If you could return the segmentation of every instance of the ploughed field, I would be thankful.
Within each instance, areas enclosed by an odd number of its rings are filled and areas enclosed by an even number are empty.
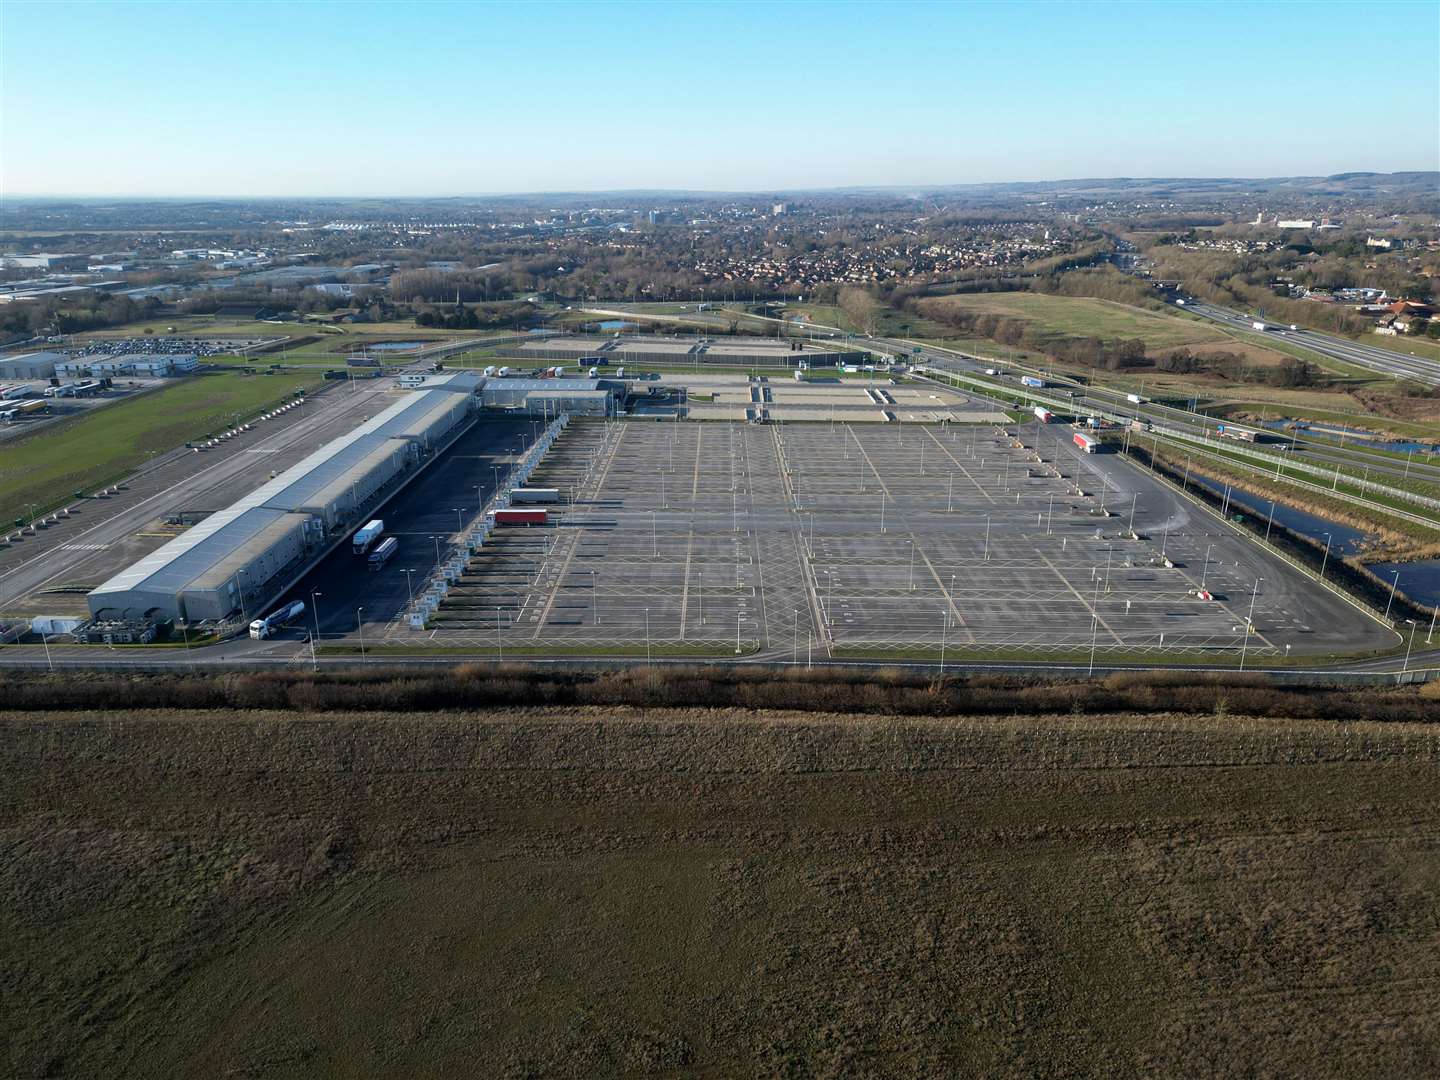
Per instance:
[[[848,1076],[1419,1076],[1440,1056],[1440,856],[1440,731],[1421,725],[1259,720],[1233,716],[896,718],[752,711],[565,707],[405,715],[244,711],[0,714],[0,902],[1,1069],[13,1076],[220,1077],[723,1075]]]

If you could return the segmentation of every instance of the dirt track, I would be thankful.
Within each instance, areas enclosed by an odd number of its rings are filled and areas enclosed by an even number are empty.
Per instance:
[[[1422,727],[1215,719],[910,720],[687,710],[559,709],[391,716],[139,713],[107,722],[91,714],[0,714],[0,982],[9,1019],[0,1031],[0,1063],[21,1076],[660,1076],[1424,1075],[1440,1056],[1440,944],[1434,915],[1440,904],[1440,732]]]

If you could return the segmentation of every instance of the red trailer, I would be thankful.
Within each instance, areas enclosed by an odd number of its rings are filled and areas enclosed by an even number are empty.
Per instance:
[[[1097,451],[1098,441],[1095,437],[1083,432],[1076,432],[1073,437],[1073,443],[1083,451],[1089,453],[1094,453]]]
[[[535,509],[531,508],[519,509],[499,509],[495,511],[495,522],[497,526],[506,525],[530,525],[547,523],[547,511],[543,509]]]

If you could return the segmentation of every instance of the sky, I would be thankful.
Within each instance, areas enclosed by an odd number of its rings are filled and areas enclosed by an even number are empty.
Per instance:
[[[921,3],[255,3],[80,3],[0,0],[0,192],[11,195],[250,196],[444,195],[641,188],[752,191],[1130,176],[1267,176],[1440,169],[1440,3]]]

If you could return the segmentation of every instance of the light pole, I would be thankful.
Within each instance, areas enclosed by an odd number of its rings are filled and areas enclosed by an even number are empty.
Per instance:
[[[1273,519],[1275,507],[1275,500],[1272,500],[1270,508],[1265,537],[1265,542],[1268,543],[1271,531],[1271,527],[1273,523]]]
[[[315,598],[324,593],[312,589],[310,592],[312,615],[314,622],[316,640],[320,637],[320,631],[318,617],[318,605]]]
[[[499,663],[503,663],[503,637],[501,633],[502,615],[500,606],[496,605],[496,614],[497,644],[499,655]]]
[[[1205,590],[1205,584],[1208,571],[1208,564],[1210,553],[1213,545],[1207,545],[1202,570],[1202,576],[1200,584],[1200,590],[1203,594]]]
[[[1320,573],[1320,579],[1323,581],[1326,566],[1328,562],[1328,557],[1332,535],[1331,533],[1325,533],[1326,541],[1324,553],[1322,560],[1322,567]]]
[[[407,589],[409,601],[413,604],[413,569],[407,568],[401,571],[406,574],[407,580]]]
[[[1392,589],[1390,595],[1385,611],[1384,617],[1387,621],[1388,619],[1398,585],[1399,570],[1392,571],[1394,579],[1392,582]]]
[[[1440,615],[1440,604],[1436,604],[1432,609],[1432,618],[1429,630],[1427,634],[1427,645],[1432,642],[1436,621],[1437,615]]]
[[[944,672],[949,614],[948,609],[942,608],[942,642],[940,656],[940,666],[939,670],[942,677]]]
[[[909,578],[908,591],[914,592],[914,583],[915,543],[913,539],[909,540],[910,550]]]
[[[987,514],[986,519],[986,529],[984,553],[984,561],[989,561],[989,547],[991,523],[991,515]]]
[[[1096,578],[1094,595],[1092,599],[1092,643],[1090,655],[1088,674],[1093,676],[1093,671],[1097,644],[1098,630],[1098,607],[1099,581],[1098,577]]]
[[[595,570],[591,568],[590,572],[592,577],[592,609],[593,625],[599,626],[598,609],[598,589]]]
[[[646,644],[646,651],[647,665],[651,664],[651,649],[650,626],[649,616],[650,610],[647,606],[645,610]]]
[[[1239,670],[1243,673],[1249,638],[1254,629],[1253,617],[1258,591],[1258,586],[1261,580],[1258,576],[1252,588],[1252,599],[1244,630],[1244,636],[1242,640],[1242,650],[1240,660]]]
[[[462,518],[463,508],[452,508],[457,516],[457,533],[463,530],[463,522]]]
[[[1408,662],[1413,648],[1413,644],[1415,633],[1418,628],[1418,623],[1414,620],[1406,620],[1412,627],[1401,672],[1397,679],[1397,683],[1403,681],[1408,668]]]
[[[360,649],[362,657],[362,664],[366,659],[365,646],[363,634],[363,620],[362,616],[364,610],[363,606],[356,609],[357,615],[357,629],[359,636]]]

